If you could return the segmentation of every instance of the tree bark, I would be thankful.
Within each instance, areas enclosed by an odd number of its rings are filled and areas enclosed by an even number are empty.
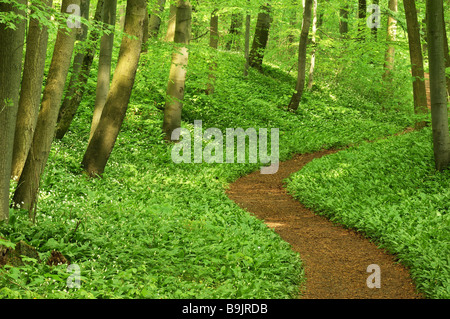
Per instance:
[[[246,77],[248,76],[248,71],[250,63],[249,59],[250,43],[250,32],[251,16],[248,12],[246,16],[245,31],[245,45],[244,54],[245,58],[244,73],[243,72],[245,78]]]
[[[396,39],[396,34],[397,22],[390,14],[388,18],[387,32],[387,36],[386,41],[388,45],[385,55],[385,61],[384,65],[385,71],[383,75],[383,79],[391,81],[392,79],[392,72],[394,68],[395,53],[395,49],[393,43]],[[397,0],[389,0],[389,8],[391,11],[396,13],[398,10],[398,4]]]
[[[288,110],[293,111],[297,110],[301,100],[303,93],[305,84],[306,66],[306,53],[307,45],[309,30],[311,23],[311,14],[312,4],[313,0],[305,0],[305,4],[304,8],[302,28],[301,33],[299,45],[298,64],[298,74],[296,88],[296,92],[294,93],[288,106]]]
[[[316,47],[315,49],[316,43],[317,19],[317,4],[318,6],[317,0],[313,0],[313,13],[312,34],[312,42],[313,50],[311,56],[311,60],[309,73],[308,80],[308,84],[307,86],[309,90],[311,90],[313,85],[314,79],[314,73],[316,57],[315,55],[316,53]]]
[[[364,30],[366,26],[367,6],[366,0],[358,0],[358,38],[361,40],[365,39],[364,38]]]
[[[18,112],[19,115],[16,122],[12,168],[11,174],[13,179],[17,181],[21,174],[32,142],[40,106],[46,56],[48,39],[48,27],[40,23],[38,19],[30,18],[27,39],[26,51]],[[52,5],[52,0],[45,0],[44,5],[50,8]]]
[[[25,31],[25,20],[20,20],[16,25],[16,29],[7,28],[6,24],[0,24],[0,129],[0,148],[1,152],[0,157],[0,221],[9,221],[9,192],[15,130],[19,99],[20,88],[22,69],[22,55],[24,43]],[[11,4],[4,3],[0,3],[0,12],[11,12],[25,16],[24,12],[15,7]],[[19,5],[26,5],[26,0],[20,0]]]
[[[60,27],[58,31],[51,64],[48,73],[47,82],[44,91],[32,144],[22,173],[19,180],[17,188],[14,194],[13,203],[18,207],[29,210],[31,220],[34,220],[32,213],[37,196],[41,176],[44,170],[51,148],[54,136],[57,119],[66,79],[68,74],[77,31],[74,27],[68,32],[65,27]],[[67,12],[67,7],[72,4],[80,5],[80,0],[63,0],[61,7],[63,13]]]
[[[174,41],[176,45],[172,57],[172,61],[167,89],[167,95],[164,113],[163,130],[166,140],[171,140],[172,132],[181,126],[181,121],[182,103],[184,95],[186,72],[188,61],[188,51],[187,44],[189,43],[191,30],[191,5],[189,0],[179,0],[178,2],[176,18],[176,29]]]
[[[77,79],[77,83],[75,87],[75,91],[69,96],[69,100],[63,104],[59,112],[58,119],[58,124],[55,135],[57,139],[62,139],[65,135],[69,128],[81,102],[86,89],[92,63],[95,55],[99,34],[97,27],[94,27],[89,36],[89,46],[84,56],[83,61],[79,75]],[[96,11],[94,17],[94,21],[100,22],[101,20],[103,7],[106,0],[98,0]]]
[[[422,51],[420,39],[420,32],[416,8],[414,0],[403,0],[407,24],[409,46],[411,66],[413,81],[413,85],[414,107],[415,113],[424,113],[428,112],[427,99],[424,76],[424,72]]]
[[[167,32],[165,37],[165,41],[168,42],[172,42],[174,41],[175,33],[176,22],[177,6],[171,3],[170,8],[169,18]]]
[[[117,0],[110,0],[105,2],[103,12],[102,21],[111,27],[111,34],[104,34],[101,39],[99,56],[97,80],[96,97],[91,127],[89,140],[92,138],[101,116],[107,97],[110,85],[112,56],[114,45],[114,29],[116,18]]]
[[[349,9],[349,5],[347,4],[345,4],[340,10],[339,30],[339,31],[342,36],[345,36],[348,32],[348,23]]]
[[[127,108],[133,87],[140,56],[143,34],[143,25],[145,17],[147,14],[146,0],[128,0],[125,19],[124,32],[128,35],[136,37],[138,39],[132,39],[125,35],[122,40],[117,64],[104,108],[98,125],[89,143],[82,162],[83,169],[92,177],[101,176],[103,173],[108,160],[113,149],[122,124],[126,114]]]
[[[258,15],[256,28],[251,51],[250,54],[250,66],[262,72],[262,64],[264,56],[264,52],[268,41],[269,33],[271,22],[271,8],[269,4],[265,4],[261,9],[261,11]]]
[[[218,24],[219,20],[218,19],[217,9],[214,9],[211,15],[210,24],[210,46],[213,50],[211,51],[217,50],[219,41]],[[210,95],[214,93],[215,81],[216,78],[214,73],[216,69],[217,65],[215,61],[211,61],[209,68],[208,82],[207,84],[206,95]],[[215,52],[212,52],[212,59],[214,59]]]
[[[167,0],[158,0],[158,6],[157,10],[153,11],[153,12],[150,17],[149,22],[149,37],[152,38],[156,38],[158,35],[160,29],[161,21],[161,14],[163,13],[166,1]]]
[[[433,145],[435,161],[435,166],[437,170],[441,171],[449,167],[450,161],[450,136],[449,132],[446,87],[445,65],[444,52],[443,25],[442,21],[443,9],[443,0],[427,0],[426,4],[428,16],[427,27],[428,48],[429,56],[430,82],[431,113],[432,121],[433,141]]]

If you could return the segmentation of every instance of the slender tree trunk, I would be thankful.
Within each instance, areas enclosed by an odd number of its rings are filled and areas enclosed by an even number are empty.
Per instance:
[[[125,35],[122,40],[117,64],[104,108],[98,125],[89,143],[82,162],[82,166],[89,176],[94,177],[103,173],[108,160],[113,149],[122,124],[126,114],[127,108],[133,87],[140,56],[143,34],[143,24],[145,18],[148,14],[145,0],[128,0],[125,19],[124,32],[128,35],[136,37],[132,39]]]
[[[364,38],[364,30],[366,26],[367,7],[366,0],[358,0],[358,38],[361,40],[365,39]]]
[[[396,39],[396,34],[397,22],[390,14],[388,18],[387,32],[387,36],[386,40],[388,45],[385,55],[385,62],[384,64],[385,72],[382,79],[386,80],[392,80],[391,74],[394,68],[395,49],[393,43]],[[391,11],[396,13],[398,10],[398,5],[397,0],[389,0],[389,8]]]
[[[250,66],[262,72],[262,64],[264,56],[264,52],[268,41],[271,22],[271,8],[269,4],[265,4],[261,9],[262,10],[258,15],[256,28],[251,51],[250,54]]]
[[[424,113],[428,112],[427,103],[427,98],[424,77],[423,59],[420,38],[420,32],[416,8],[414,0],[403,0],[407,24],[409,44],[410,57],[413,81],[413,85],[414,107],[415,113]]]
[[[348,23],[349,9],[349,5],[346,3],[340,10],[340,16],[339,27],[339,31],[342,36],[345,36],[348,32]]]
[[[251,16],[248,12],[246,16],[245,31],[245,45],[244,54],[245,58],[244,73],[243,73],[246,78],[248,76],[248,72],[250,61],[249,61],[250,41],[250,32]]]
[[[101,116],[107,97],[110,85],[112,56],[114,45],[114,32],[109,33],[111,34],[104,34],[101,39],[99,56],[98,73],[97,80],[96,97],[91,127],[89,140],[92,138]],[[116,16],[117,0],[110,0],[105,2],[103,10],[103,14],[102,21],[111,27],[111,31],[114,31],[115,21],[116,23]]]
[[[175,50],[172,56],[172,61],[167,89],[167,95],[164,113],[163,130],[166,140],[171,140],[171,136],[173,131],[181,126],[181,121],[182,103],[184,95],[186,72],[188,61],[188,50],[187,45],[190,39],[191,25],[191,5],[189,0],[179,0],[178,3],[176,18],[176,29],[174,41],[176,45]]]
[[[172,42],[174,41],[175,33],[176,22],[177,6],[171,3],[170,8],[169,18],[167,32],[165,37],[165,41],[168,42]]]
[[[316,47],[315,49],[316,43],[317,19],[317,0],[313,0],[313,13],[312,34],[312,42],[313,50],[311,56],[311,60],[309,73],[308,82],[308,89],[311,90],[313,85],[314,79],[314,73],[316,57],[315,55],[316,53]]]
[[[240,50],[238,37],[240,36],[243,22],[243,17],[241,13],[233,13],[231,17],[231,22],[230,29],[229,33],[231,37],[231,39],[227,42],[226,47],[227,51],[232,49],[237,51]]]
[[[9,221],[9,192],[14,139],[16,122],[19,101],[20,85],[22,70],[22,55],[24,43],[25,31],[25,19],[20,22],[16,23],[16,29],[7,28],[6,24],[0,24],[0,148],[1,152],[0,157],[0,221]],[[0,3],[0,12],[13,12],[23,16],[26,14],[12,5],[13,4]],[[18,4],[25,5],[27,1],[21,0]]]
[[[77,80],[78,82],[75,87],[75,91],[70,95],[70,99],[67,103],[63,103],[58,116],[58,124],[55,135],[57,139],[62,139],[68,130],[82,100],[82,98],[86,89],[92,63],[95,55],[99,34],[99,30],[94,26],[89,36],[89,46],[84,56],[82,66]],[[98,22],[101,21],[103,7],[106,0],[98,0],[94,20]]]
[[[442,19],[443,29],[444,35],[443,33],[444,43],[444,49],[445,65],[446,69],[449,68],[450,68],[450,56],[449,47],[446,29],[445,19],[445,15],[443,13]],[[447,96],[448,100],[449,99],[450,93],[450,76],[446,75]]]
[[[378,37],[378,29],[377,27],[373,27],[372,29],[372,33],[375,39],[376,41]],[[379,0],[374,0],[372,1],[374,5],[379,5]],[[388,31],[390,25],[389,20],[388,22]],[[389,4],[389,8],[391,4],[391,0],[388,1],[390,1]],[[391,17],[389,15],[388,19],[388,21]],[[395,23],[397,22],[394,19]]]
[[[219,41],[218,24],[219,20],[218,19],[217,9],[214,9],[211,15],[210,24],[210,47],[213,51],[217,50]],[[208,82],[207,84],[206,95],[210,95],[214,93],[215,82],[216,78],[215,75],[215,71],[217,67],[217,63],[215,61],[211,61],[209,68]],[[215,52],[212,53],[214,60]]]
[[[37,197],[41,176],[44,170],[51,148],[54,136],[57,119],[66,79],[68,74],[76,36],[77,29],[73,28],[68,33],[63,26],[58,31],[51,64],[48,72],[47,81],[44,91],[32,144],[22,173],[20,177],[16,191],[15,191],[13,200],[16,206],[29,210],[31,220],[34,220],[32,213]],[[61,7],[62,12],[67,12],[67,7],[72,4],[80,5],[80,0],[63,0]]]
[[[298,66],[298,75],[296,87],[296,92],[294,93],[288,106],[288,110],[293,111],[297,110],[301,100],[303,93],[305,84],[306,66],[306,53],[307,45],[309,30],[311,23],[311,14],[312,4],[313,0],[305,0],[305,4],[304,8],[302,28],[301,33],[299,45]]]
[[[149,37],[152,38],[156,38],[158,35],[160,29],[161,21],[161,14],[163,13],[166,1],[167,0],[158,0],[158,6],[157,10],[153,11],[153,12],[150,17],[149,24]]]
[[[44,25],[40,23],[38,19],[31,18],[29,22],[29,29],[27,37],[26,53],[18,111],[17,123],[16,121],[14,146],[12,168],[12,178],[17,181],[21,174],[24,165],[32,142],[40,106],[46,56],[48,39],[48,28]],[[47,7],[51,7],[53,0],[46,0],[43,4]]]
[[[427,30],[429,59],[430,77],[430,89],[432,126],[435,164],[436,169],[441,171],[449,167],[450,161],[450,136],[449,132],[446,87],[445,65],[444,52],[443,25],[442,21],[443,9],[443,0],[427,0],[426,4],[428,13]]]

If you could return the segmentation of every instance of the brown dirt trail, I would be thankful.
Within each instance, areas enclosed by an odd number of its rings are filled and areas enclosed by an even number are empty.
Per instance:
[[[252,213],[257,217],[265,221],[268,227],[273,228],[283,239],[291,244],[293,250],[299,253],[304,265],[307,281],[303,293],[299,298],[308,299],[414,299],[423,298],[417,292],[407,269],[397,262],[395,257],[380,249],[372,242],[356,232],[342,227],[333,223],[321,216],[317,215],[290,196],[283,186],[283,180],[293,173],[298,171],[306,164],[312,160],[336,151],[321,151],[313,154],[298,155],[287,161],[281,163],[278,172],[272,175],[263,175],[258,171],[239,179],[230,185],[227,195],[241,207]],[[366,280],[372,273],[367,272],[367,266],[375,264],[380,267],[381,288],[368,288]]]

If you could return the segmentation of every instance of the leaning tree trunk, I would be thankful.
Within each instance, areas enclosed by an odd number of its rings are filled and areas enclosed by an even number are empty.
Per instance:
[[[188,61],[188,51],[187,44],[189,44],[191,29],[191,14],[192,8],[189,0],[179,0],[177,9],[176,22],[176,29],[174,41],[175,43],[175,50],[172,55],[172,61],[167,89],[167,95],[164,113],[163,130],[166,140],[171,140],[172,134],[173,131],[181,126],[181,121],[182,103],[184,95],[186,72]]]
[[[158,8],[152,12],[152,13],[149,20],[149,37],[152,38],[156,38],[158,35],[160,29],[161,21],[161,14],[163,13],[166,1],[167,0],[158,0]]]
[[[147,11],[146,0],[128,0],[127,4],[124,29],[125,35],[122,40],[117,64],[104,108],[98,125],[89,143],[82,162],[83,169],[92,177],[102,175],[115,143],[126,114],[127,108],[134,84],[135,78],[140,56],[143,36],[143,24]]]
[[[269,3],[261,8],[262,10],[258,15],[256,28],[251,51],[250,54],[250,66],[260,71],[262,70],[262,64],[264,56],[264,52],[268,41],[269,33],[271,22],[271,8]]]
[[[403,0],[406,18],[408,35],[410,56],[411,68],[413,80],[414,109],[415,113],[424,113],[428,112],[427,103],[426,86],[425,88],[424,74],[423,59],[420,38],[420,32],[416,8],[414,0]]]
[[[62,139],[65,135],[69,128],[81,102],[83,96],[86,89],[91,67],[96,51],[96,46],[99,36],[99,31],[95,25],[90,34],[88,42],[89,44],[87,51],[84,56],[80,72],[76,83],[74,92],[70,94],[69,101],[63,104],[59,111],[58,124],[55,135],[57,139]],[[98,22],[101,21],[103,7],[105,2],[110,1],[111,0],[98,0],[96,11],[94,17],[94,21]]]
[[[306,53],[307,45],[309,30],[311,23],[311,14],[312,4],[313,0],[305,0],[305,4],[304,8],[302,28],[301,33],[299,45],[298,64],[298,75],[296,87],[296,91],[294,93],[288,106],[288,109],[292,111],[296,111],[300,103],[303,93],[305,84],[306,68]]]
[[[19,98],[22,68],[22,55],[24,42],[25,28],[25,20],[17,23],[15,31],[4,24],[0,24],[0,148],[1,152],[0,157],[0,221],[9,221],[9,192],[13,151],[13,146]],[[26,14],[11,4],[0,3],[0,12],[19,14],[23,16]],[[27,1],[23,0],[18,3],[24,6]]]
[[[388,18],[387,32],[387,36],[386,41],[388,45],[385,55],[385,61],[384,65],[385,71],[383,75],[383,79],[391,81],[392,79],[392,72],[394,68],[394,64],[395,50],[393,43],[396,39],[396,35],[397,21],[390,14]],[[397,0],[389,0],[389,10],[396,13],[398,10],[398,4]]]
[[[24,165],[32,142],[40,106],[46,56],[48,39],[48,27],[42,24],[38,19],[30,18],[27,39],[26,51],[21,89],[18,111],[19,116],[17,118],[16,124],[12,168],[11,176],[14,180],[18,180],[21,174]],[[46,0],[43,5],[50,8],[52,5],[52,0]]]
[[[446,80],[445,69],[443,29],[442,19],[443,11],[443,0],[426,0],[428,18],[427,23],[427,33],[429,58],[430,80],[431,113],[432,121],[433,143],[434,148],[435,166],[437,170],[443,170],[449,167],[450,161],[450,136],[449,132],[446,87]]]
[[[68,32],[65,27],[61,27],[58,31],[51,64],[48,73],[46,85],[44,91],[32,144],[13,199],[15,206],[29,210],[30,214],[30,219],[34,220],[34,216],[32,216],[32,210],[36,200],[41,176],[44,170],[51,148],[53,139],[65,83],[69,69],[77,31],[74,27]],[[72,4],[80,5],[80,0],[63,0],[61,7],[62,12],[67,12],[67,7]]]
[[[101,39],[99,57],[95,105],[94,108],[89,140],[92,138],[101,116],[107,97],[110,85],[111,69],[112,56],[114,43],[114,28],[116,20],[116,16],[117,0],[110,0],[105,2],[103,11],[102,22],[110,26],[112,32],[109,34],[104,34]]]

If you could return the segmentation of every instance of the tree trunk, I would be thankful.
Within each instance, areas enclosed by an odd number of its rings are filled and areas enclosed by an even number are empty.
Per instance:
[[[89,141],[92,138],[101,116],[107,97],[110,85],[112,56],[114,44],[114,32],[109,33],[111,34],[104,34],[101,39],[99,56],[96,96]],[[110,0],[105,2],[103,10],[103,14],[102,21],[111,27],[111,31],[114,31],[115,21],[116,23],[116,16],[117,0]]]
[[[366,0],[358,0],[358,38],[361,40],[365,39],[364,38],[364,30],[366,26],[367,7]]]
[[[62,139],[68,130],[82,100],[82,98],[86,89],[92,63],[95,55],[99,34],[98,28],[94,26],[89,37],[89,46],[84,56],[81,68],[77,81],[78,82],[75,86],[75,91],[69,96],[69,100],[63,104],[59,112],[58,119],[58,124],[55,135],[57,139]],[[106,0],[98,0],[96,11],[94,17],[94,21],[101,21],[103,7]]]
[[[299,45],[298,64],[298,75],[296,87],[296,92],[294,93],[288,106],[288,109],[292,111],[296,111],[300,103],[304,89],[305,84],[306,64],[306,53],[307,45],[309,30],[311,22],[311,14],[312,4],[313,0],[305,0],[305,4],[304,8],[302,28],[301,33]]]
[[[41,176],[43,172],[50,152],[62,98],[66,79],[68,74],[76,36],[77,29],[73,28],[69,32],[62,26],[58,31],[51,64],[48,72],[47,81],[44,91],[32,144],[13,199],[15,206],[29,210],[31,220],[35,220],[32,212],[37,196]],[[72,4],[80,5],[80,0],[63,0],[61,7],[62,12],[67,12],[67,7]]]
[[[317,0],[313,0],[313,14],[312,35],[312,40],[313,50],[311,56],[311,60],[309,73],[308,80],[308,89],[311,90],[313,85],[314,77],[314,71],[316,58],[315,53],[316,55],[316,47],[315,49],[316,44],[316,40],[317,22]]]
[[[410,57],[413,81],[413,85],[414,107],[415,113],[424,113],[428,112],[427,103],[427,98],[424,77],[423,59],[420,38],[420,32],[416,8],[414,0],[403,0],[407,24]]]
[[[229,34],[230,34],[231,38],[227,43],[226,46],[226,50],[230,50],[232,49],[238,51],[240,50],[239,41],[238,37],[240,36],[243,22],[243,17],[241,13],[233,13],[231,17],[231,22]]]
[[[22,66],[22,55],[24,43],[25,31],[25,20],[22,20],[16,24],[16,29],[6,28],[6,24],[0,24],[0,128],[0,148],[1,152],[0,159],[0,221],[9,221],[9,193],[15,129],[18,107],[21,82]],[[0,3],[0,12],[12,12],[23,16],[26,14],[10,4]],[[25,6],[26,0],[22,0],[18,3]]]
[[[167,32],[165,37],[165,41],[168,42],[172,42],[174,41],[175,33],[176,22],[177,6],[171,3],[170,8],[169,18]]]
[[[46,56],[48,39],[48,27],[40,23],[38,19],[31,18],[29,22],[29,29],[27,37],[26,53],[18,111],[19,116],[17,118],[15,133],[12,169],[12,178],[17,181],[21,174],[24,165],[32,142],[40,106]],[[52,5],[52,0],[45,0],[44,5],[50,8]]]
[[[82,166],[89,176],[94,177],[103,173],[107,162],[113,149],[122,124],[126,114],[127,108],[133,87],[140,56],[143,34],[143,25],[145,17],[147,14],[146,0],[128,0],[125,19],[124,32],[128,35],[136,37],[138,39],[132,39],[125,35],[122,40],[117,64],[104,108],[98,125],[89,143],[82,162]]]
[[[261,9],[262,10],[258,15],[256,28],[251,51],[250,54],[250,66],[262,72],[262,64],[264,56],[264,52],[267,44],[271,22],[271,8],[269,4],[265,4]]]
[[[176,18],[176,29],[174,41],[176,44],[172,57],[172,61],[167,89],[167,95],[164,113],[163,130],[166,140],[171,140],[171,136],[173,131],[181,126],[181,121],[182,103],[184,96],[185,81],[186,75],[186,70],[188,62],[188,50],[187,45],[190,39],[191,25],[191,5],[189,0],[179,0],[178,3]]]
[[[157,10],[153,11],[153,12],[150,17],[149,22],[149,37],[152,38],[156,38],[158,35],[160,29],[161,21],[161,14],[163,13],[166,1],[167,0],[158,0],[158,6]]]
[[[213,50],[217,50],[218,46],[219,39],[218,26],[218,20],[217,9],[214,9],[211,15],[210,24],[210,46]],[[214,75],[217,65],[215,61],[211,61],[209,68],[208,82],[207,84],[206,95],[210,95],[214,93],[215,78],[216,80],[215,73]],[[215,52],[212,53],[213,59],[214,59]]]
[[[348,22],[349,10],[349,6],[350,5],[346,4],[340,10],[339,30],[339,31],[342,36],[345,36],[348,32]]]
[[[245,58],[244,73],[243,73],[246,78],[248,76],[248,72],[250,61],[249,61],[250,41],[250,31],[251,17],[249,13],[248,12],[246,16],[245,31],[245,47],[244,54]]]
[[[446,29],[445,19],[445,15],[443,13],[442,20],[443,25],[443,29],[444,35],[443,33],[444,43],[444,49],[445,65],[446,69],[449,68],[450,68],[450,54],[448,44],[449,46],[448,41]],[[447,96],[448,100],[449,99],[450,93],[450,76],[446,75]]]
[[[430,83],[431,113],[435,164],[436,169],[441,171],[449,167],[450,161],[450,136],[449,132],[446,87],[445,65],[444,52],[443,25],[442,21],[443,9],[443,0],[426,0],[428,17],[427,26],[428,49],[429,55]]]
[[[149,16],[150,15],[146,14],[143,24],[143,30],[142,47],[141,52],[144,53],[148,52],[147,42],[149,38]],[[147,4],[148,6],[148,1]]]
[[[396,34],[397,22],[390,14],[388,18],[387,32],[387,36],[386,40],[388,45],[385,55],[385,62],[384,64],[385,72],[382,79],[391,81],[392,79],[391,74],[394,68],[394,64],[395,50],[393,43],[396,39]],[[391,11],[396,13],[398,10],[398,4],[397,0],[389,0],[389,8]]]

